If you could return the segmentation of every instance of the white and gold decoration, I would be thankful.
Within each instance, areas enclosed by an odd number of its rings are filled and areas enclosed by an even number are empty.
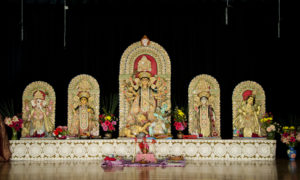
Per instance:
[[[216,79],[211,76],[206,74],[202,74],[197,76],[190,82],[188,91],[189,105],[189,133],[198,135],[200,134],[204,137],[221,137],[220,124],[220,89],[219,84]]]
[[[171,107],[170,97],[171,69],[170,59],[165,49],[158,44],[148,39],[146,35],[138,42],[134,43],[127,48],[122,55],[120,65],[119,88],[120,105],[119,106],[119,135],[122,137],[134,137],[140,133],[150,134],[151,136],[163,134],[171,134],[170,121],[170,117],[165,116],[167,111],[170,111]]]
[[[52,86],[45,82],[41,81],[36,81],[29,84],[25,89],[23,93],[22,102],[23,102],[22,109],[22,118],[24,122],[22,130],[22,137],[43,136],[51,136],[55,126],[55,113],[56,99],[55,92]]]
[[[254,133],[259,136],[264,136],[265,134],[264,130],[261,127],[260,120],[266,111],[266,106],[265,108],[266,100],[265,93],[262,87],[257,83],[253,81],[245,81],[238,84],[235,88],[233,92],[232,99],[232,106],[233,128],[234,131],[233,134],[234,137],[238,137],[241,135],[244,137],[252,137]]]
[[[116,156],[122,156],[126,158],[132,158],[134,154],[135,140],[119,140],[115,139],[107,140],[38,140],[10,140],[10,147],[12,154],[12,160],[91,160],[102,159],[106,156],[113,154]],[[257,140],[250,139],[248,140],[157,140],[156,144],[150,147],[150,152],[155,152],[156,157],[161,158],[174,155],[177,156],[182,155],[188,160],[203,160],[201,159],[210,160],[275,160],[276,144],[276,140],[265,140],[261,139]],[[136,145],[136,149],[139,150],[138,145]]]
[[[99,85],[96,79],[89,75],[85,74],[81,74],[73,78],[70,83],[68,89],[68,129],[71,135],[76,136],[99,136],[99,124],[98,120],[99,114],[99,106],[100,90]]]

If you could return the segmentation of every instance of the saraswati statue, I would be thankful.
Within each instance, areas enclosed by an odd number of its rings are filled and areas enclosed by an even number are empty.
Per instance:
[[[72,136],[86,137],[91,136],[99,136],[99,125],[98,121],[99,111],[99,103],[100,91],[99,86],[97,80],[89,75],[84,74],[76,76],[72,79],[69,85],[68,94],[68,123],[69,131]]]
[[[170,97],[170,78],[171,74],[170,65],[170,60],[165,50],[158,44],[149,40],[145,35],[141,41],[133,44],[126,49],[122,56],[120,66],[120,75],[119,79],[120,87],[120,127],[120,136],[125,137],[135,137],[141,133],[148,134],[152,136],[170,134],[170,119],[168,116],[168,112],[171,108]]]
[[[264,113],[265,115],[265,94],[263,89],[258,83],[251,81],[244,81],[237,85],[233,92],[233,98],[232,96],[233,105],[233,133],[234,137],[252,137],[263,136],[265,133],[261,127],[260,120]]]
[[[23,99],[22,116],[24,123],[22,130],[22,137],[48,137],[52,136],[52,131],[54,130],[55,122],[55,108],[56,98],[54,90],[51,85],[45,82],[41,81],[35,81],[28,85],[25,89],[23,93]]]
[[[191,82],[189,86],[188,94],[189,100],[189,133],[195,135],[200,135],[200,137],[220,137],[220,90],[219,85],[215,78],[209,75],[203,74],[204,75],[199,75],[194,78]]]

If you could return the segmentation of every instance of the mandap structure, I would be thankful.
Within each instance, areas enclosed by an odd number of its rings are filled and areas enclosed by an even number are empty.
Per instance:
[[[170,59],[167,53],[163,47],[144,36],[141,40],[129,46],[124,52],[121,58],[119,81],[119,95],[120,99],[119,116],[120,119],[119,132],[120,137],[136,137],[139,133],[148,134],[151,136],[162,135],[160,134],[166,135],[171,133],[170,122],[170,117],[167,116],[167,112],[171,109],[170,95],[171,73],[171,68]]]

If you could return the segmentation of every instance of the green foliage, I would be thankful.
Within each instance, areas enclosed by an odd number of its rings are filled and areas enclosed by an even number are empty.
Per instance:
[[[2,116],[3,117],[13,117],[15,115],[14,108],[14,104],[13,99],[8,99],[9,98],[5,99],[1,99],[0,104],[0,113]]]
[[[114,114],[118,106],[118,94],[114,93],[115,94],[110,94],[109,96],[105,96],[103,99],[101,104],[103,112],[105,113],[103,114]]]

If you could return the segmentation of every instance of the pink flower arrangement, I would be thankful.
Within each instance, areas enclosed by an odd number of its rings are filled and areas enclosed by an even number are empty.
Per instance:
[[[299,141],[300,143],[300,133],[297,133],[294,127],[292,125],[290,128],[284,127],[283,132],[281,135],[281,142],[291,147],[295,147],[296,146]]]
[[[115,114],[103,114],[99,115],[99,121],[103,130],[103,131],[107,131],[112,132],[116,130],[115,125],[117,125],[117,121],[118,119],[113,115]]]
[[[4,120],[5,124],[10,127],[17,131],[20,131],[21,128],[23,128],[23,121],[22,119],[17,117],[18,116],[13,116],[12,118],[10,117],[6,117]]]
[[[185,122],[181,123],[183,122],[174,122],[175,129],[178,131],[183,131],[185,129],[186,125],[186,123]]]

